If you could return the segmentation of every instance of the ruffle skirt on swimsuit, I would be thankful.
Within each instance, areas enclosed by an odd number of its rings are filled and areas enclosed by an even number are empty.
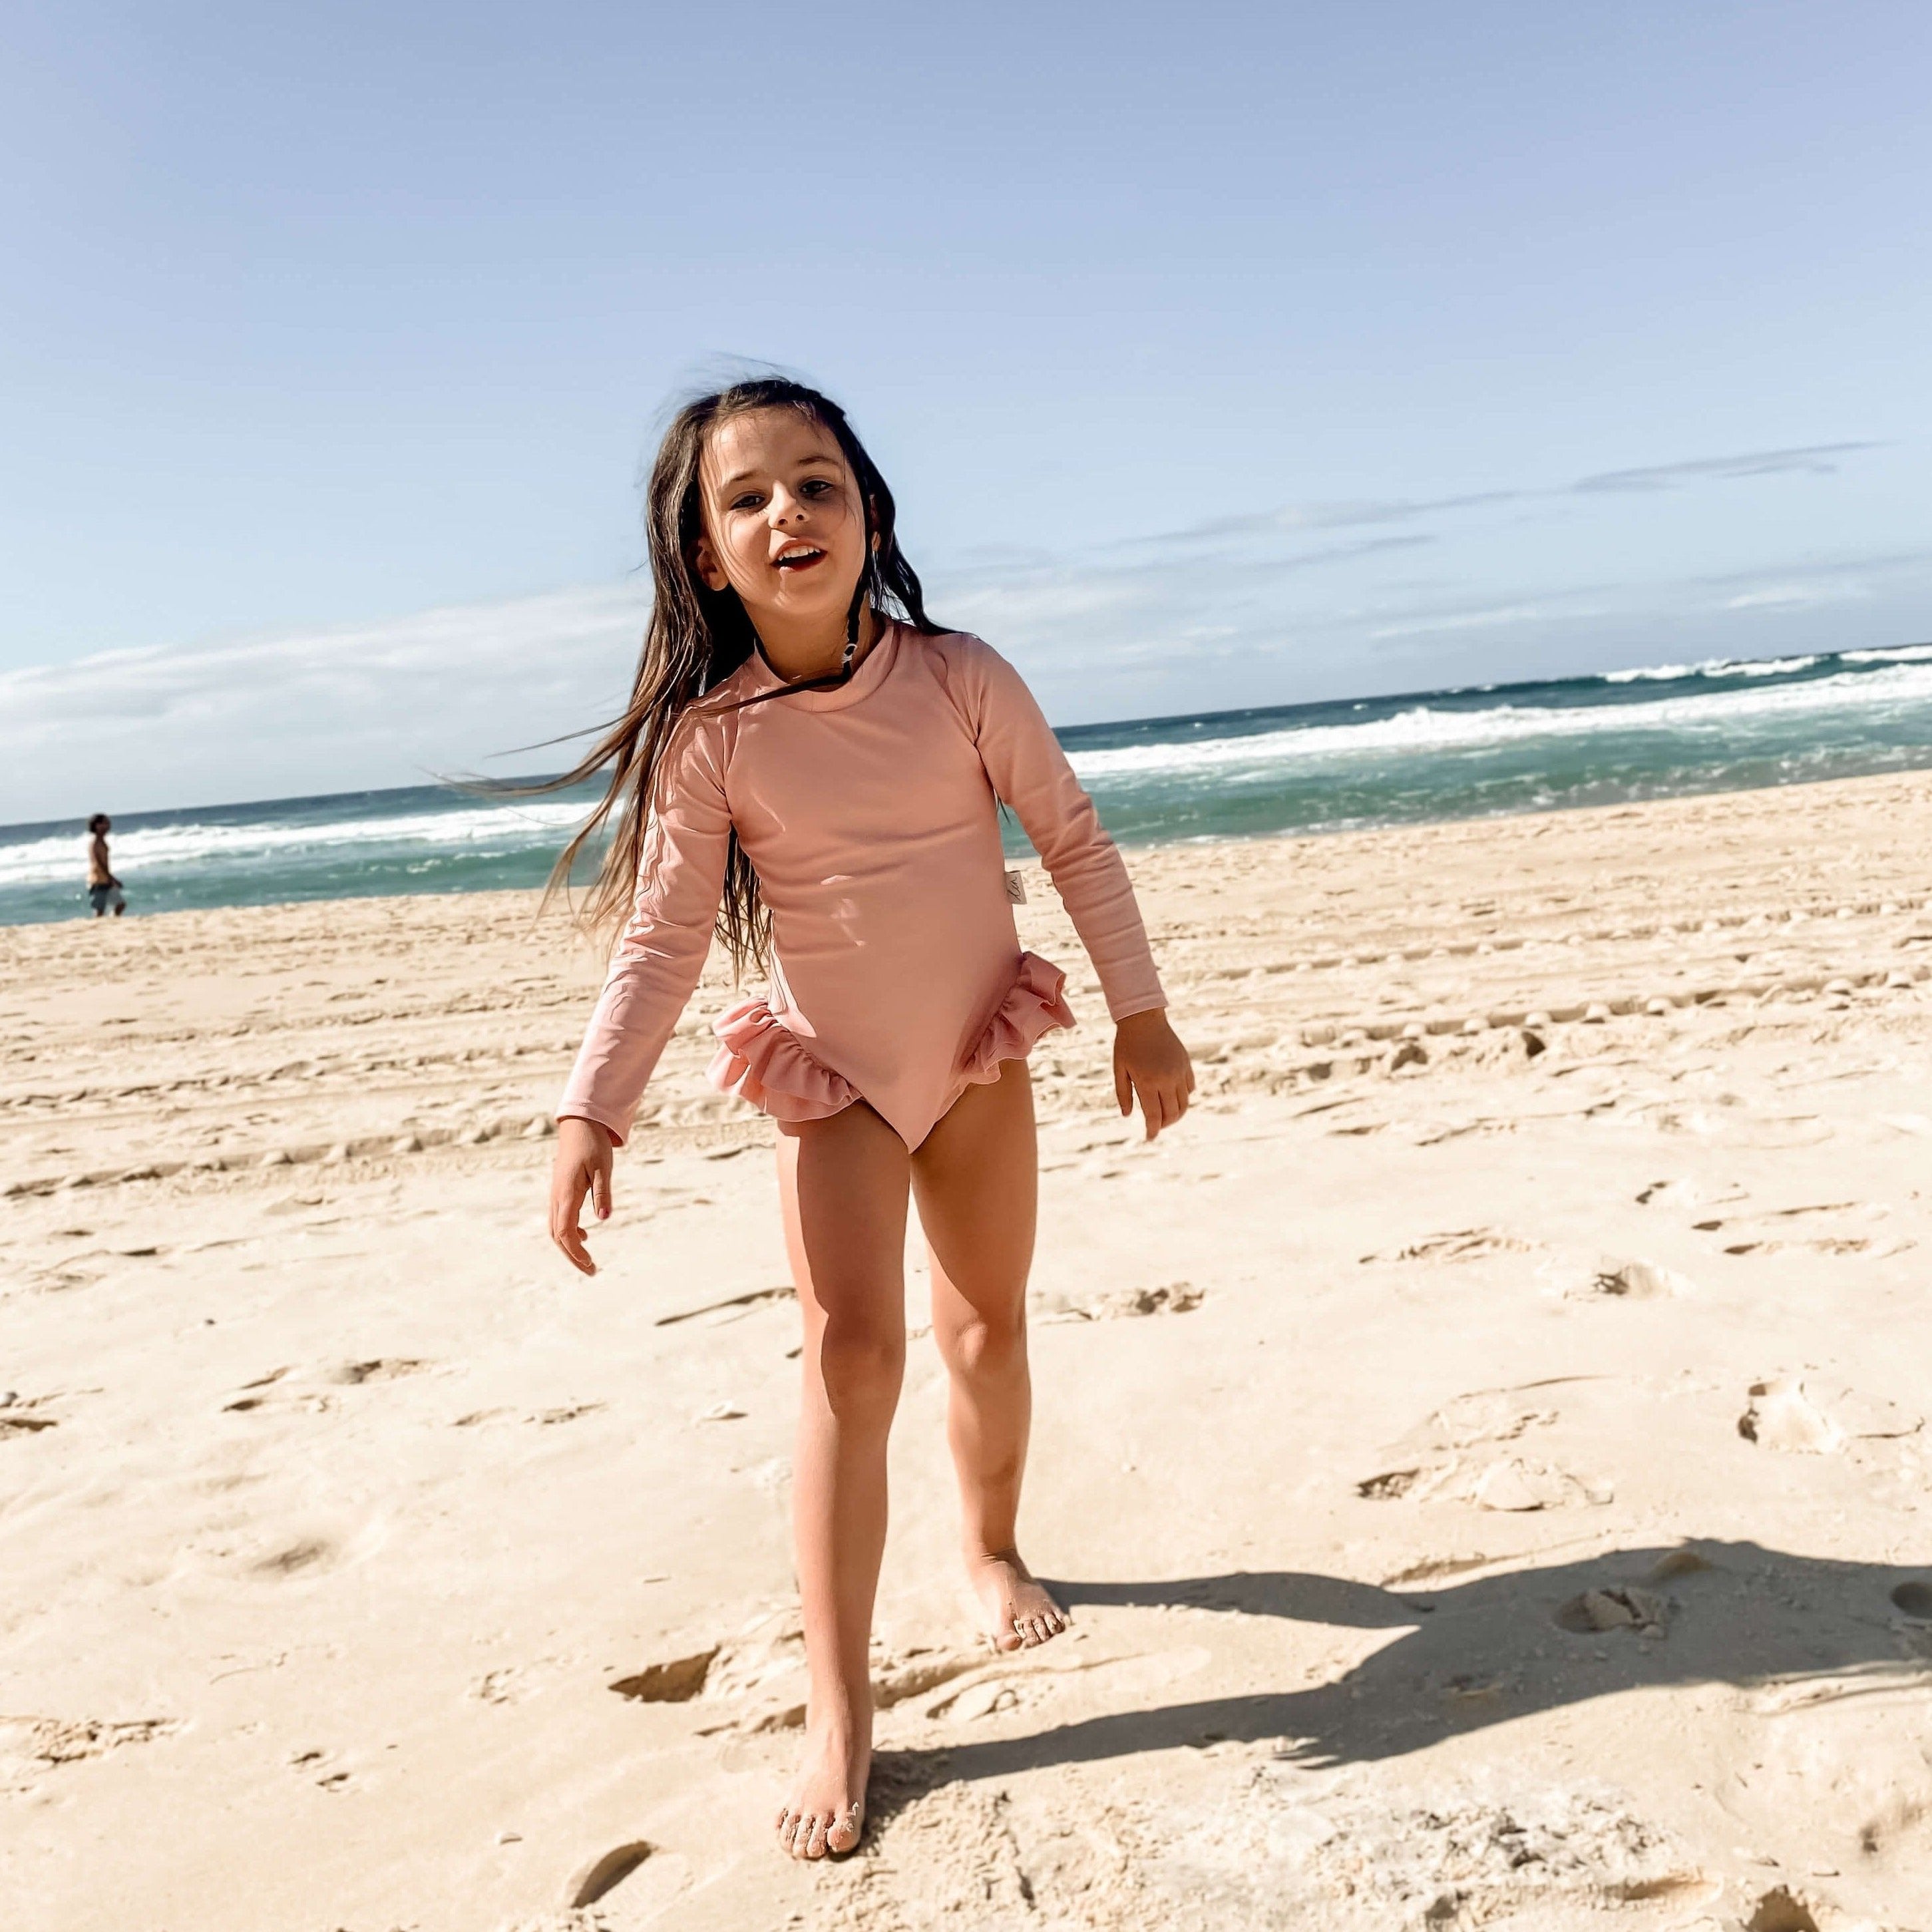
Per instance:
[[[829,1118],[863,1096],[848,1080],[813,1058],[796,1035],[772,1013],[766,1000],[754,997],[733,1006],[713,1023],[721,1046],[708,1070],[710,1083],[779,1120],[794,1121]],[[994,1083],[1004,1061],[1026,1058],[1034,1045],[1048,1030],[1075,1025],[1075,1016],[1064,998],[1064,973],[1036,954],[1022,952],[1016,980],[982,1035],[957,1071],[958,1086]]]

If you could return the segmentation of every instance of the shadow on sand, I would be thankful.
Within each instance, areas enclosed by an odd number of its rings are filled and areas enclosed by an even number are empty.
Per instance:
[[[1318,1574],[1265,1571],[1158,1582],[1054,1582],[1052,1586],[1069,1605],[1168,1607],[1403,1633],[1339,1679],[1311,1688],[1251,1694],[1090,1718],[1023,1736],[880,1754],[887,1786],[903,1798],[941,1784],[1223,1741],[1280,1741],[1282,1756],[1316,1767],[1393,1758],[1498,1723],[1632,1688],[1721,1682],[1756,1688],[1814,1679],[1820,1701],[1932,1684],[1932,1566],[1915,1570],[1798,1556],[1745,1543],[1699,1543],[1624,1550],[1559,1565],[1493,1574],[1443,1588],[1390,1590]],[[1586,1593],[1630,1589],[1640,1610],[1661,1616],[1659,1629],[1593,1628],[1577,1605]]]

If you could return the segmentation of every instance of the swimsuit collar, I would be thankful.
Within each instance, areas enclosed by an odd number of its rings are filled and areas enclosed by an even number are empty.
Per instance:
[[[831,688],[799,690],[759,710],[799,708],[826,711],[840,710],[862,700],[884,681],[896,656],[903,626],[889,617],[881,619],[880,633],[848,681]],[[730,682],[745,678],[749,687],[740,695],[751,698],[783,688],[784,682],[772,668],[760,650],[754,646],[753,655]]]

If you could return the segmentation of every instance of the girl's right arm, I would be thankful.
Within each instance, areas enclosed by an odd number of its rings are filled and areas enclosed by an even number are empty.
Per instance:
[[[586,1274],[596,1272],[579,1221],[586,1195],[598,1220],[611,1213],[611,1152],[627,1138],[647,1082],[702,972],[720,904],[730,829],[718,735],[699,724],[674,746],[660,776],[646,830],[635,908],[614,952],[604,986],[556,1113],[559,1130],[550,1202],[550,1235],[573,1264]]]

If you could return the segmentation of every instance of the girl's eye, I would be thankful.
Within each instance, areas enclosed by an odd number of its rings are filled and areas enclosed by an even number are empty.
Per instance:
[[[762,500],[761,497],[755,493],[747,493],[732,502],[730,506],[734,512],[754,509],[759,506]]]
[[[820,478],[809,479],[802,484],[800,494],[806,497],[818,497],[826,495],[832,492],[833,486],[829,480]]]

